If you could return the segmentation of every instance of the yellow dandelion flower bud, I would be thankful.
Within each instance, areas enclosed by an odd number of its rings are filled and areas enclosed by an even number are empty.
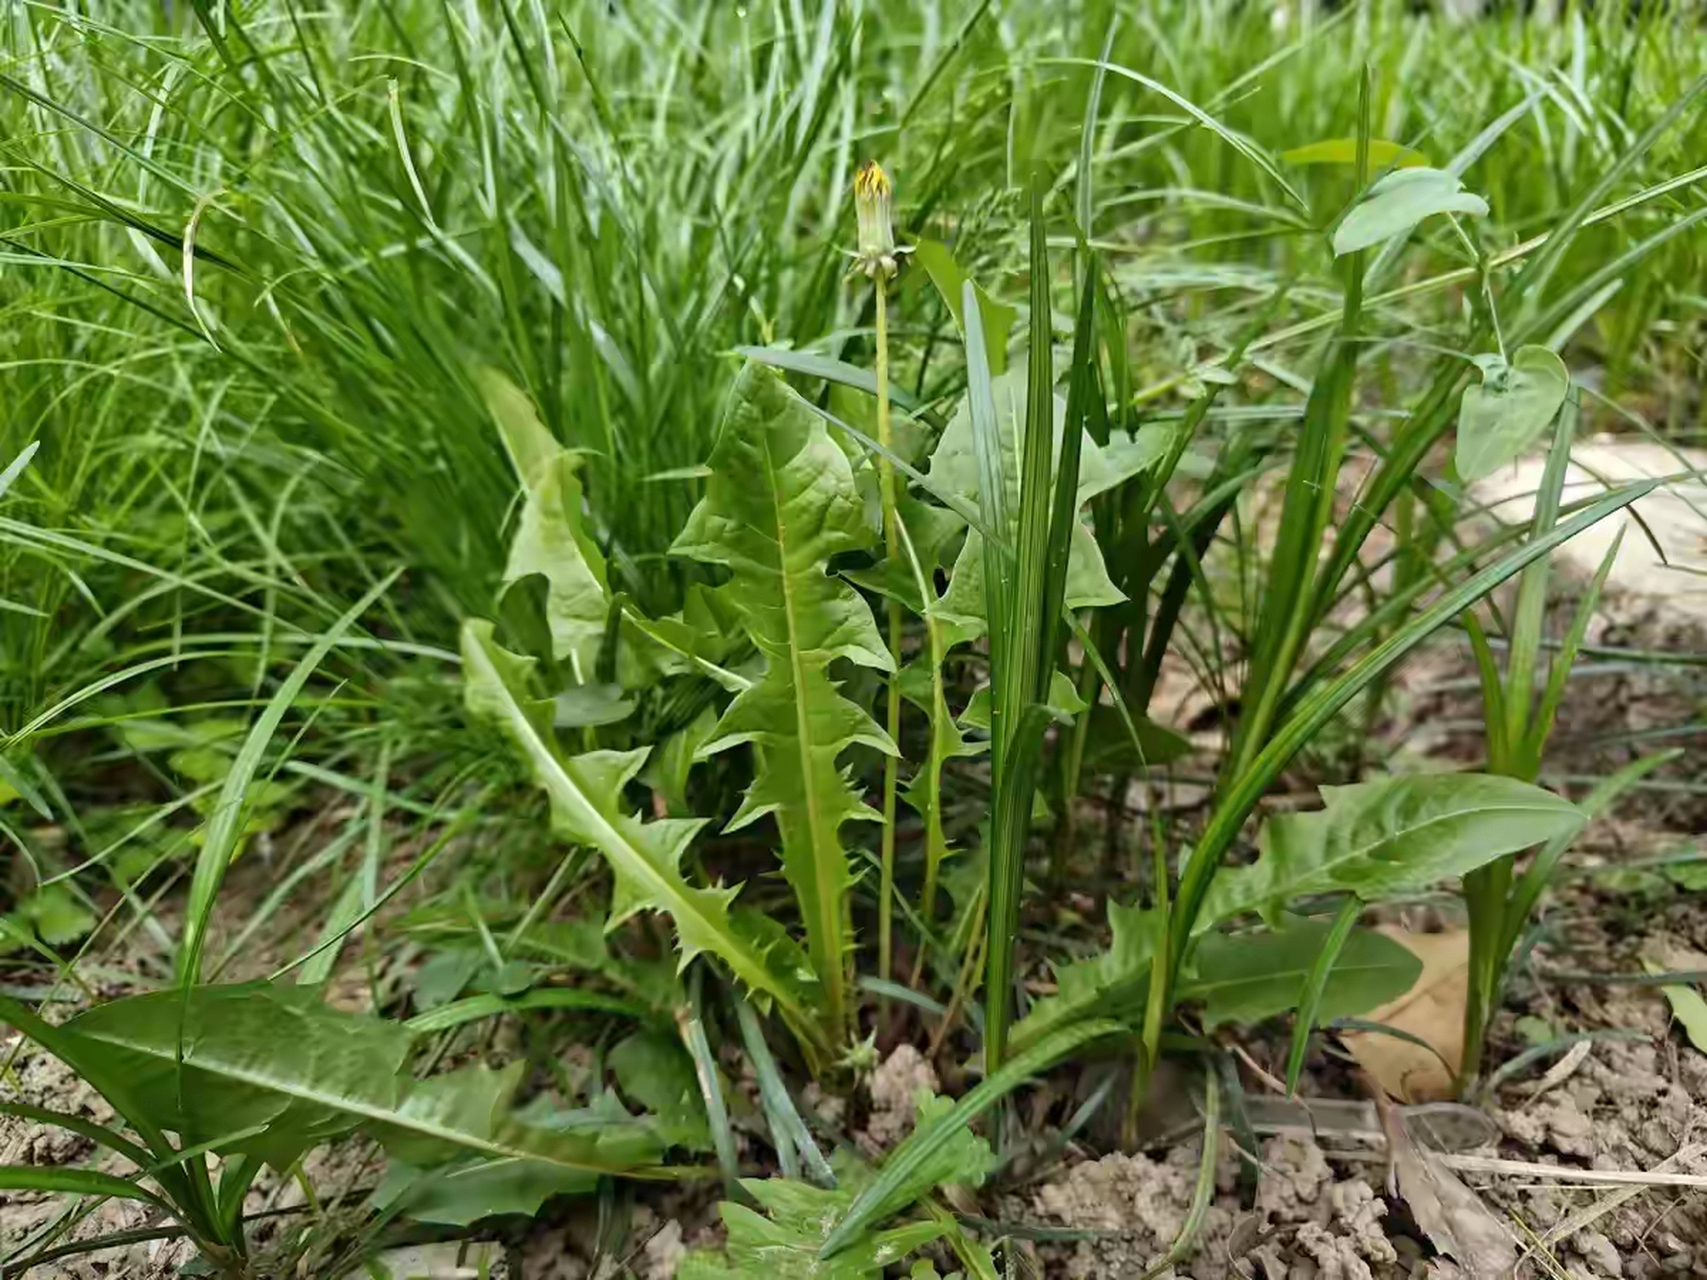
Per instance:
[[[891,277],[896,271],[896,249],[892,221],[892,186],[888,177],[875,161],[867,161],[860,169],[854,181],[855,202],[858,228],[857,269],[874,278],[880,273]]]

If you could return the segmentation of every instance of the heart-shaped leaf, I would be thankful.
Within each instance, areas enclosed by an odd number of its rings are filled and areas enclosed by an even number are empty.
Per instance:
[[[1459,476],[1467,482],[1483,478],[1517,457],[1552,421],[1567,394],[1571,374],[1558,355],[1546,347],[1531,345],[1518,348],[1509,364],[1497,355],[1478,357],[1483,376],[1481,384],[1466,388],[1461,400],[1454,459]]]
[[[1489,207],[1480,196],[1463,190],[1461,180],[1445,171],[1425,167],[1400,169],[1379,179],[1360,202],[1344,218],[1332,236],[1336,258],[1408,232],[1426,217],[1449,212],[1486,216]]]

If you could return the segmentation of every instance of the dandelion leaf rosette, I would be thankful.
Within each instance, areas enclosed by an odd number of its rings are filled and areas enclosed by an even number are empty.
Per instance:
[[[709,463],[706,492],[672,549],[674,553],[723,567],[731,574],[730,592],[752,641],[766,660],[763,677],[734,699],[704,750],[707,754],[750,743],[756,756],[755,776],[731,829],[772,814],[780,830],[784,873],[798,899],[806,927],[808,952],[824,993],[826,1022],[837,1025],[846,1011],[843,972],[852,936],[847,896],[854,877],[839,835],[844,821],[877,818],[838,767],[839,756],[856,742],[893,754],[896,748],[866,711],[841,694],[831,669],[838,659],[887,672],[893,667],[867,602],[848,582],[829,573],[832,556],[869,547],[873,541],[848,457],[829,437],[824,425],[769,369],[750,363],[737,379]]]
[[[546,582],[545,613],[555,659],[568,663],[580,683],[591,679],[604,632],[610,603],[605,558],[585,529],[582,488],[577,473],[582,453],[561,447],[545,426],[527,394],[496,369],[481,369],[478,385],[525,491],[525,500],[503,574],[505,588],[536,574]]]
[[[854,1199],[852,1187],[824,1190],[799,1181],[776,1178],[743,1180],[741,1186],[760,1208],[727,1201],[718,1206],[728,1234],[725,1252],[697,1251],[685,1255],[677,1275],[680,1280],[879,1280],[889,1266],[947,1233],[947,1224],[933,1220],[866,1232],[831,1259],[820,1259],[819,1251]]]

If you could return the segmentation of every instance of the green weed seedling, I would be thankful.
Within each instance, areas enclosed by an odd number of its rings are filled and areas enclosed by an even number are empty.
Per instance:
[[[1484,706],[1489,767],[1493,774],[1531,781],[1539,776],[1545,751],[1576,658],[1623,540],[1620,530],[1576,604],[1570,624],[1548,660],[1545,679],[1539,679],[1551,566],[1544,560],[1529,565],[1521,575],[1506,638],[1506,660],[1502,671],[1486,631],[1472,611],[1463,620],[1475,654]],[[1469,431],[1499,441],[1491,458],[1485,455],[1471,464],[1471,474],[1483,474],[1513,457],[1520,448],[1551,425],[1555,426],[1529,532],[1532,539],[1556,527],[1581,401],[1559,356],[1544,348],[1530,347],[1518,351],[1510,367],[1497,357],[1483,360],[1484,383],[1466,391],[1459,427],[1461,441]],[[1512,852],[1463,876],[1463,888],[1470,926],[1469,985],[1460,1076],[1468,1086],[1479,1076],[1487,1029],[1536,909],[1576,832],[1565,830],[1529,842],[1534,852],[1520,875]],[[1681,754],[1673,749],[1638,758],[1599,782],[1579,804],[1586,820],[1598,815],[1641,778]],[[1460,447],[1459,470],[1465,471],[1464,449]]]

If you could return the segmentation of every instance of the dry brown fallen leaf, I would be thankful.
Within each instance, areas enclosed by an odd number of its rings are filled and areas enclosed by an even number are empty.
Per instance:
[[[1406,1102],[1443,1100],[1456,1096],[1456,1081],[1447,1064],[1457,1064],[1462,1056],[1464,1015],[1467,998],[1468,933],[1464,929],[1432,934],[1413,934],[1395,926],[1384,926],[1381,930],[1414,952],[1423,962],[1423,970],[1409,992],[1368,1014],[1367,1020],[1382,1023],[1420,1038],[1438,1052],[1439,1057],[1417,1044],[1393,1036],[1371,1032],[1346,1033],[1341,1038],[1359,1063],[1391,1096]]]
[[[1377,1095],[1376,1103],[1388,1141],[1391,1174],[1398,1194],[1405,1200],[1417,1225],[1440,1252],[1454,1259],[1468,1280],[1502,1280],[1511,1275],[1518,1262],[1517,1244],[1507,1226],[1444,1164],[1437,1154],[1417,1145],[1410,1139],[1399,1109]]]

